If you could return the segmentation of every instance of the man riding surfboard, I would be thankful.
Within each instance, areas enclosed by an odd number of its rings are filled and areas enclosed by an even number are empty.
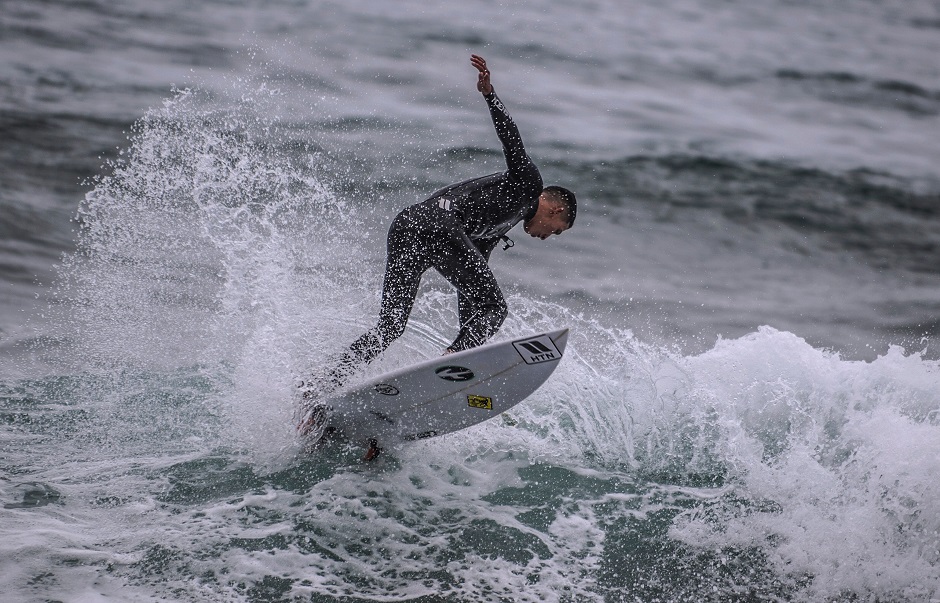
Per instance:
[[[526,152],[518,128],[494,90],[486,61],[478,55],[471,55],[471,63],[478,71],[477,88],[486,101],[506,159],[508,170],[458,183],[439,190],[423,201],[406,208],[392,220],[387,239],[387,261],[378,323],[351,344],[325,378],[316,378],[303,383],[304,413],[297,430],[304,436],[326,419],[324,410],[317,412],[316,399],[341,386],[357,367],[372,360],[404,332],[423,273],[433,267],[457,289],[460,332],[444,353],[451,353],[479,346],[495,334],[507,315],[507,304],[488,263],[492,250],[503,240],[507,249],[512,243],[505,234],[521,221],[526,234],[543,240],[568,230],[574,223],[577,208],[575,194],[559,186],[544,187],[540,173]]]

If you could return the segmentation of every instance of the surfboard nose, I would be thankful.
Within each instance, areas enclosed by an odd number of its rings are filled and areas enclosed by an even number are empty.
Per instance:
[[[565,328],[549,333],[549,336],[559,351],[563,354],[565,350],[568,338],[569,328]]]

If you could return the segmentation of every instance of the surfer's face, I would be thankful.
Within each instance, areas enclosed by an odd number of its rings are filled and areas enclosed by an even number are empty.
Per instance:
[[[558,235],[568,229],[567,209],[561,204],[551,199],[544,193],[539,198],[538,208],[531,220],[524,222],[524,230],[529,235],[543,240],[552,235]]]

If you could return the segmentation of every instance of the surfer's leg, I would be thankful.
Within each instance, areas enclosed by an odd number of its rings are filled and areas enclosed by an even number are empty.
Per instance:
[[[330,409],[317,401],[343,385],[359,366],[372,360],[402,334],[411,311],[422,274],[431,264],[426,248],[414,244],[421,239],[415,231],[418,224],[410,207],[398,215],[390,227],[387,243],[387,262],[383,286],[382,304],[378,324],[354,341],[327,373],[301,382],[302,398],[299,410],[300,416],[297,428],[301,436],[307,437],[313,442],[317,441],[327,426]],[[380,451],[376,443],[367,453],[369,459],[374,458]]]
[[[349,364],[354,365],[370,362],[403,333],[415,299],[422,272],[414,269],[414,264],[407,262],[390,261],[386,269],[383,290],[382,304],[378,324],[358,338],[350,347],[344,358]]]
[[[418,244],[420,239],[416,230],[415,218],[408,208],[397,217],[390,227],[387,244],[387,261],[383,285],[382,302],[378,324],[358,338],[343,355],[337,365],[331,372],[331,378],[341,384],[362,364],[370,362],[404,332],[417,292],[422,274],[431,264],[425,247]]]
[[[459,334],[447,350],[455,352],[481,345],[497,331],[505,319],[508,311],[506,303],[496,280],[484,256],[462,230],[453,233],[448,244],[436,258],[434,266],[458,291],[461,326]]]

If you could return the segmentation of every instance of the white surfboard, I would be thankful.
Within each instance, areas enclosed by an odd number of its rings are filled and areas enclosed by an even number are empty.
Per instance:
[[[318,401],[328,408],[327,429],[341,434],[351,441],[367,446],[370,440],[376,440],[380,446],[392,445],[398,442],[428,438],[456,431],[495,417],[519,403],[535,391],[557,367],[566,347],[568,329],[562,329],[514,340],[494,343],[432,359],[376,377],[354,387],[339,391]]]

